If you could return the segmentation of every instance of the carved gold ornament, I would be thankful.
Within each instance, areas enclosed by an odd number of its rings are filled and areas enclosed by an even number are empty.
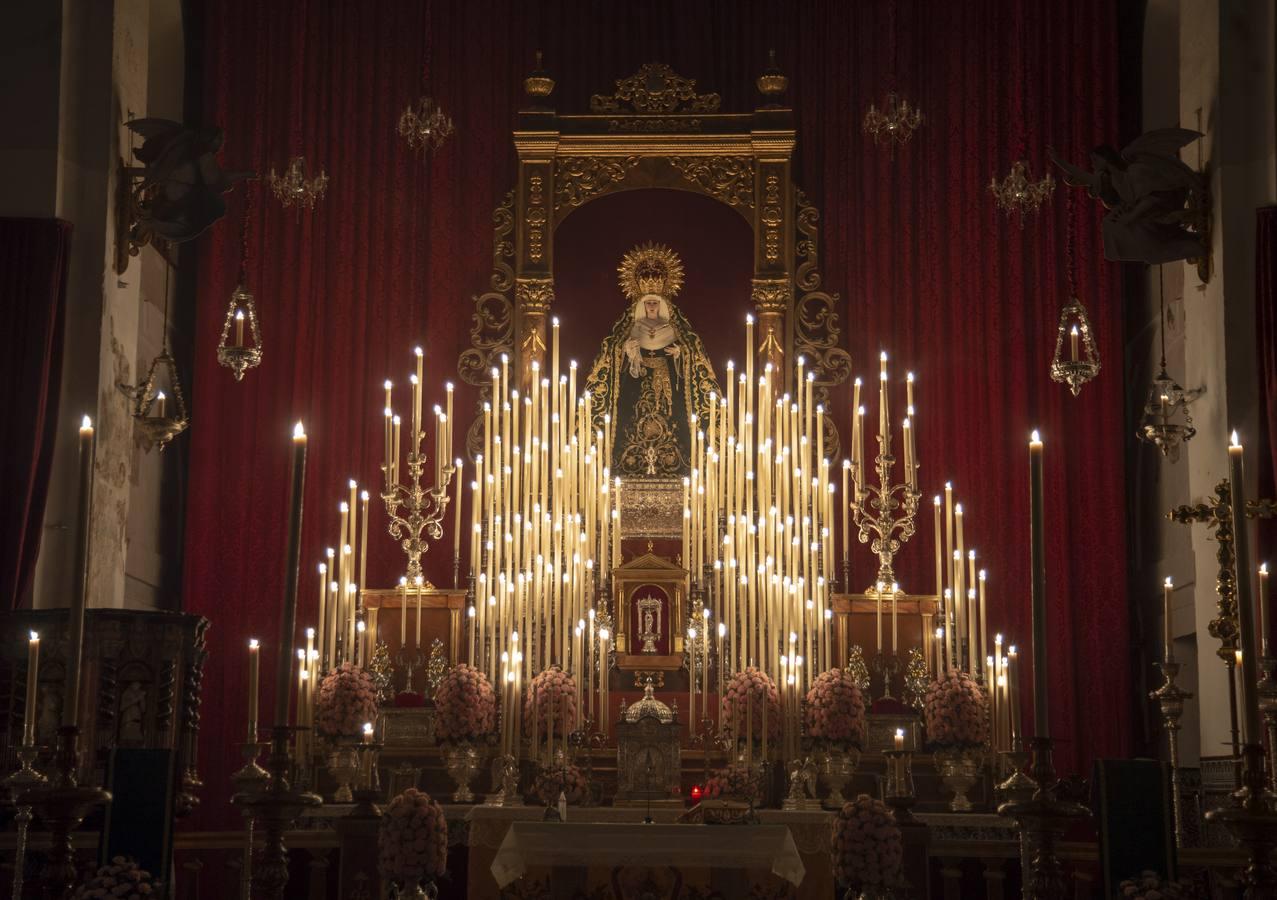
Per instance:
[[[681,289],[683,282],[684,270],[678,255],[665,245],[648,242],[626,252],[618,269],[620,286],[627,299],[632,303],[647,294],[658,294],[666,300],[673,299]]]
[[[612,95],[593,95],[589,103],[593,113],[615,113],[630,110],[637,113],[662,114],[679,112],[706,113],[717,112],[722,101],[717,93],[697,94],[695,80],[676,75],[668,65],[660,63],[643,64],[635,75],[615,81],[617,91]]]

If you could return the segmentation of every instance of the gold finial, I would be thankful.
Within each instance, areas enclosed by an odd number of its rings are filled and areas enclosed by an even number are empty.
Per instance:
[[[769,53],[769,59],[768,66],[757,80],[756,84],[761,94],[773,103],[779,100],[780,95],[787,89],[788,79],[780,70],[776,62],[776,52],[773,48]]]
[[[529,97],[539,100],[548,97],[552,92],[556,83],[542,67],[542,51],[537,50],[535,54],[535,66],[533,71],[524,81],[525,92]]]

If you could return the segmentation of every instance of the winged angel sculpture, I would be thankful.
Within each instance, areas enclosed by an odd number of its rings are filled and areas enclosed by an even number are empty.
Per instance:
[[[1099,146],[1090,153],[1093,170],[1082,169],[1051,153],[1051,158],[1064,172],[1067,185],[1085,187],[1090,196],[1101,201],[1109,211],[1102,221],[1102,234],[1106,259],[1117,261],[1138,261],[1153,265],[1178,260],[1204,260],[1208,254],[1208,222],[1209,200],[1206,177],[1180,160],[1178,150],[1202,136],[1197,130],[1166,128],[1149,131],[1130,142],[1120,153],[1108,145]]]

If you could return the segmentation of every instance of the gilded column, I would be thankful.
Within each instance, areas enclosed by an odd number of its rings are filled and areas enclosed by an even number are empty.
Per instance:
[[[794,207],[790,169],[794,138],[787,115],[781,111],[760,112],[751,139],[757,162],[755,169],[755,259],[752,296],[759,324],[758,332],[757,365],[771,363],[783,379],[776,382],[789,390],[792,366],[786,357],[792,345],[791,312],[793,307]]]

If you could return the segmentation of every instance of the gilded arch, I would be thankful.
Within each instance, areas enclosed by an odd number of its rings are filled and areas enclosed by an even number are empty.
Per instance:
[[[784,359],[804,355],[816,377],[815,395],[829,409],[830,389],[848,380],[851,359],[842,345],[838,295],[822,290],[818,250],[818,213],[792,181],[792,159],[796,138],[792,110],[779,102],[787,80],[773,69],[757,79],[763,103],[749,113],[722,113],[718,94],[698,94],[694,80],[679,76],[663,63],[648,63],[632,76],[618,80],[613,95],[592,95],[589,114],[560,115],[545,105],[555,83],[542,72],[524,80],[531,105],[520,111],[513,138],[518,158],[518,182],[494,212],[493,272],[487,291],[474,297],[470,347],[459,357],[459,376],[488,396],[490,368],[506,353],[525,380],[532,361],[544,362],[548,318],[554,302],[553,261],[555,229],[568,215],[593,199],[623,190],[671,188],[704,194],[736,210],[752,225],[754,248],[752,295],[759,324],[759,363],[769,361],[792,380],[794,367]],[[831,458],[839,456],[839,441],[833,414],[826,417],[825,445]],[[469,429],[468,448],[472,455],[482,438],[474,426]]]

